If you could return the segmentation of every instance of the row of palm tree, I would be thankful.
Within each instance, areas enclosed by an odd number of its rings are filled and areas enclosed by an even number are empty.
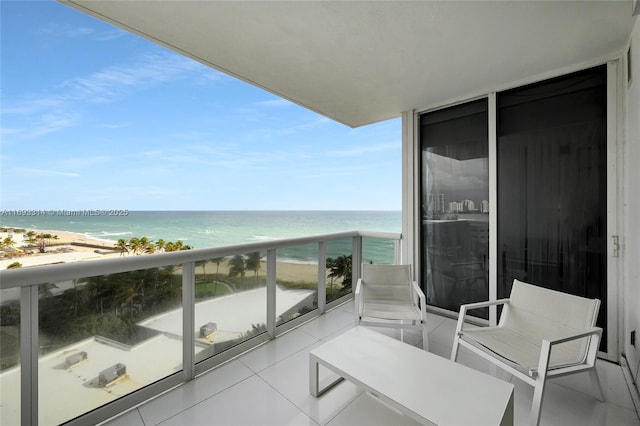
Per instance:
[[[246,271],[253,271],[256,284],[258,281],[258,274],[261,267],[261,263],[262,257],[260,252],[251,252],[244,256],[239,254],[234,256],[228,261],[229,269],[229,276],[232,277],[240,276],[240,284],[242,284],[242,280],[245,275]]]
[[[14,241],[12,237],[6,237],[0,241],[0,249],[12,249],[16,244],[15,239]]]
[[[145,236],[142,237],[133,237],[129,240],[123,239],[119,239],[115,245],[115,247],[122,254],[128,253],[136,255],[157,253],[190,250],[191,246],[184,244],[184,242],[180,240],[173,242],[165,242],[162,238],[155,243]]]

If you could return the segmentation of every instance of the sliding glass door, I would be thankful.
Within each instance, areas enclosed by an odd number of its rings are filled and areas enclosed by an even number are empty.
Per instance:
[[[453,107],[424,114],[420,119],[422,215],[422,250],[421,254],[423,285],[426,285],[428,304],[457,312],[461,303],[488,300],[489,187],[488,178],[488,103],[486,98]],[[474,313],[487,318],[487,311]]]
[[[497,130],[498,222],[497,236],[498,258],[497,282],[498,298],[508,297],[514,279],[577,295],[601,299],[599,326],[604,327],[607,314],[607,154],[606,67],[603,66],[501,93],[497,96],[498,125]],[[606,348],[606,332],[601,346]]]
[[[495,94],[495,110],[490,111],[486,98],[419,115],[421,220],[420,241],[421,281],[430,305],[456,312],[461,304],[488,299],[490,294],[498,298],[508,297],[514,279],[576,295],[598,298],[602,301],[598,324],[605,330],[602,348],[607,348],[607,66],[602,66]],[[489,167],[497,177],[491,184],[495,211],[489,211]],[[495,117],[495,134],[489,135],[489,116]],[[490,293],[489,264],[497,265],[490,275],[496,278]],[[490,140],[496,154],[489,164]],[[473,314],[487,319],[489,313],[482,311]],[[495,244],[495,251],[488,250],[490,237]],[[489,230],[489,215],[497,227]]]

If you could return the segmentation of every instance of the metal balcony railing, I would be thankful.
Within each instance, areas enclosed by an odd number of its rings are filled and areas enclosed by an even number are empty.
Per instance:
[[[358,279],[361,262],[401,263],[400,234],[352,231],[317,236],[141,256],[134,256],[0,271],[0,305],[3,329],[16,335],[13,354],[11,341],[3,341],[2,366],[0,373],[0,423],[29,425],[48,424],[95,424],[137,405],[313,318],[351,298],[350,284]],[[315,261],[297,264],[287,260],[299,250],[313,255]],[[284,269],[293,269],[296,274],[292,275]]]

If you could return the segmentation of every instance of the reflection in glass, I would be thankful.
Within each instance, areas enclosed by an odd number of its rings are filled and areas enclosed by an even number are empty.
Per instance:
[[[20,424],[21,369],[20,364],[20,289],[15,289],[0,290],[0,402],[0,425]]]
[[[395,241],[388,239],[369,237],[362,237],[362,263],[381,264],[394,264],[395,258]]]
[[[182,317],[180,308],[182,295],[182,268],[178,265],[39,285],[39,337],[40,345],[39,368],[39,418],[41,424],[59,424],[134,391],[182,369]]]
[[[497,141],[498,187],[497,289],[499,298],[508,296],[514,279],[572,294],[602,300],[597,325],[603,328],[602,346],[606,351],[607,284],[607,70],[605,65],[500,93],[497,98],[498,110],[498,137]]]
[[[276,279],[276,327],[283,324],[317,308],[318,304],[318,244],[313,243],[299,246],[289,247],[285,250],[277,250]],[[286,257],[281,257],[284,252]]]
[[[488,152],[487,99],[476,101],[424,114],[420,118],[421,168],[422,248],[422,285],[427,296],[428,304],[457,312],[460,304],[488,300],[488,247],[489,233]],[[471,313],[486,317],[488,312],[484,311]]]
[[[339,239],[328,241],[326,245],[327,257],[326,263],[327,273],[327,303],[336,300],[352,292],[352,238]]]
[[[199,361],[224,351],[266,331],[266,251],[258,251],[197,262],[195,266],[196,291],[195,318],[195,344],[196,360]]]

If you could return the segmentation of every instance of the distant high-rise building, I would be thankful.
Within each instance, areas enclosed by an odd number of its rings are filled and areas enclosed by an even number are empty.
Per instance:
[[[483,200],[481,204],[481,212],[484,213],[488,213],[489,211],[489,203],[487,200]]]
[[[427,194],[427,210],[433,212],[444,213],[445,209],[444,194],[429,193],[431,194]]]
[[[462,202],[463,207],[462,210],[465,211],[472,211],[476,210],[475,208],[475,204],[472,200],[468,200],[468,199]]]

